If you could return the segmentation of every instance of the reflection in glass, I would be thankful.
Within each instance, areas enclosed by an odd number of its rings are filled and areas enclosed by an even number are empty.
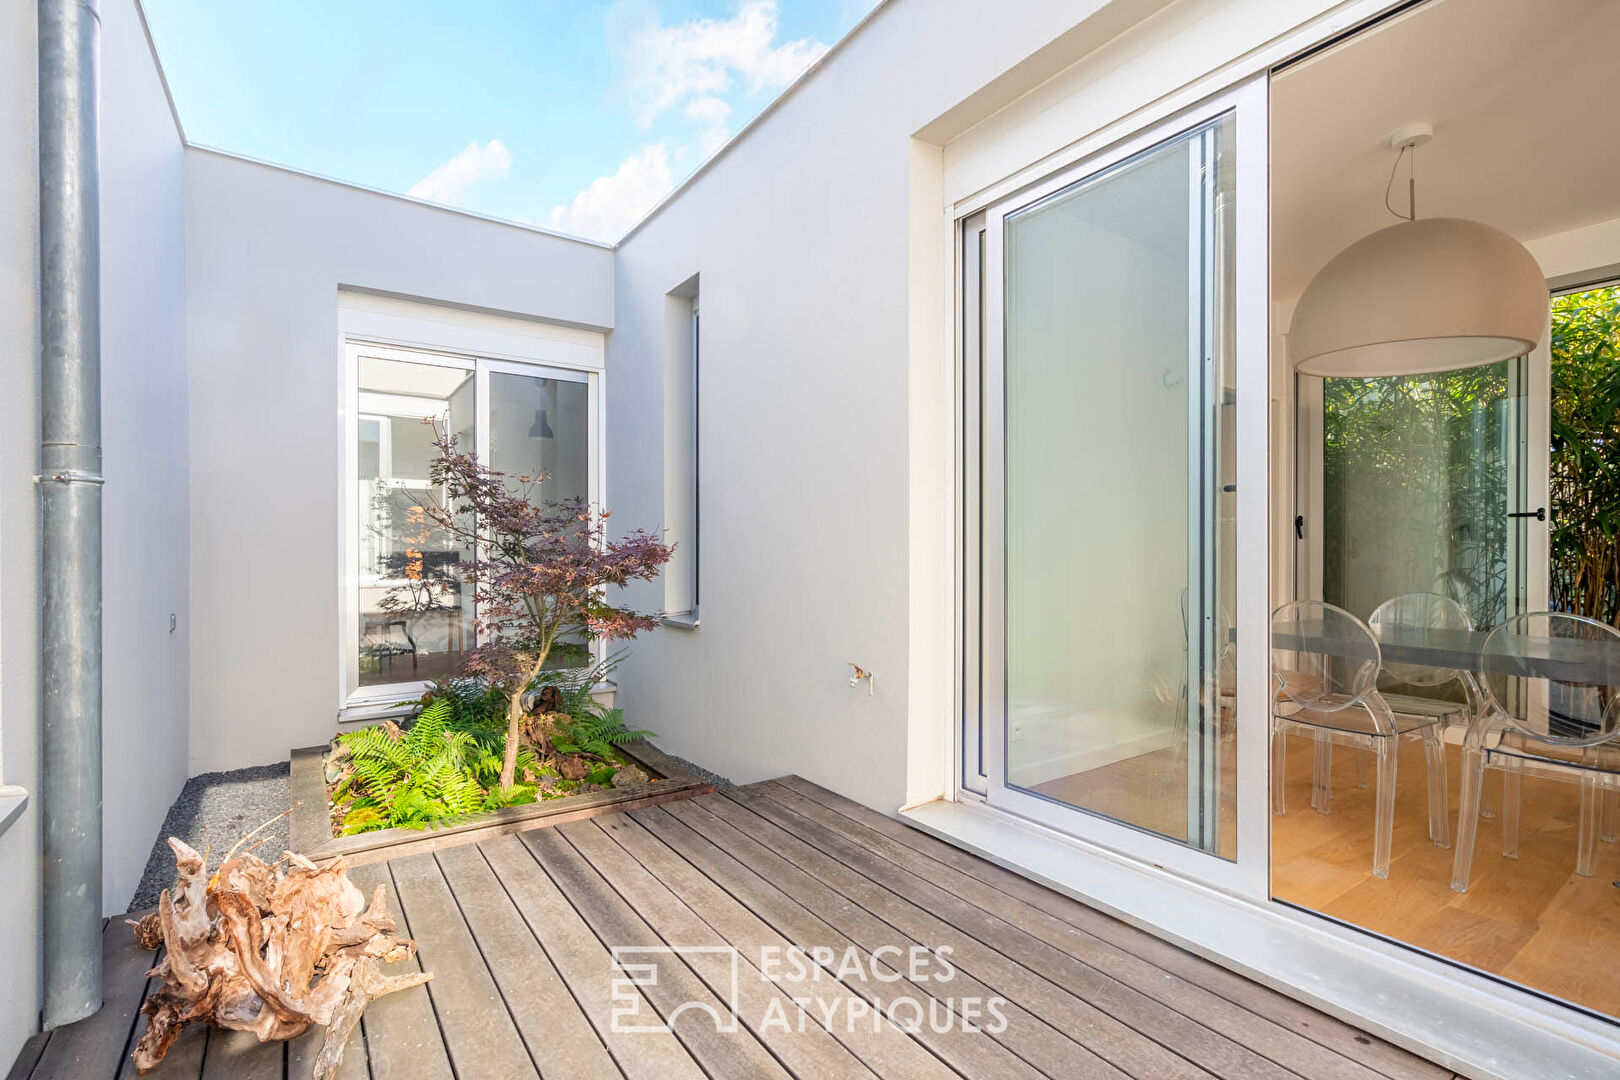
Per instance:
[[[589,444],[588,388],[586,382],[494,372],[489,375],[489,459],[491,467],[513,476],[540,477],[530,498],[554,503],[588,502],[590,494],[588,483]],[[547,662],[547,668],[570,668],[590,662],[590,642],[580,639],[557,641]]]
[[[1235,469],[1230,147],[1234,121],[1226,117],[1007,217],[1005,233],[1006,505],[1006,783],[1233,858],[1235,835],[1234,697],[1231,612],[1234,589]]]
[[[463,445],[470,446],[475,424],[473,373],[463,369],[368,357],[360,358],[357,414],[359,683],[363,686],[431,679],[454,673],[473,642],[472,595],[459,581],[459,565],[472,555],[430,522],[425,508],[443,506],[443,492],[430,480],[430,466],[435,454],[433,421],[460,435]]]

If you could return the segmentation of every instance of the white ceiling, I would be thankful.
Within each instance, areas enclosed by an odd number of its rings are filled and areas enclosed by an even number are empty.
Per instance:
[[[1274,296],[1278,301],[1293,301],[1322,264],[1354,240],[1397,221],[1384,207],[1384,190],[1396,155],[1384,143],[1391,130],[1418,121],[1433,125],[1434,141],[1416,151],[1418,215],[1466,217],[1496,226],[1525,241],[1620,216],[1620,0],[1433,0],[1277,75],[1272,84],[1272,220]],[[1392,205],[1405,209],[1405,162],[1390,197]]]

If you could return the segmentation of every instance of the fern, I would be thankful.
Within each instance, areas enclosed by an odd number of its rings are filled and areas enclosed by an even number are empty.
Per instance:
[[[640,729],[630,729],[625,725],[622,709],[603,707],[587,696],[586,700],[589,704],[557,722],[557,734],[552,743],[561,753],[583,753],[605,758],[613,756],[613,748],[653,736],[653,732]]]
[[[448,697],[431,697],[410,728],[401,734],[386,727],[369,727],[340,736],[337,743],[348,752],[349,774],[332,790],[332,805],[345,808],[341,826],[343,836],[391,827],[419,829],[449,823],[486,810],[534,801],[538,795],[535,784],[519,784],[503,795],[497,788],[505,737],[490,731],[477,714],[460,711]],[[518,756],[520,773],[535,775],[540,767],[531,748],[523,747]]]
[[[499,782],[505,746],[505,696],[474,679],[449,679],[435,684],[422,699],[422,711],[405,731],[390,725],[365,728],[340,735],[337,744],[347,753],[346,774],[331,791],[331,804],[341,816],[339,828],[344,836],[391,827],[421,829],[451,823],[475,814],[574,792],[582,783],[558,778],[555,768],[542,764],[531,746],[521,744],[517,756],[517,785],[502,794]],[[559,752],[597,758],[605,763],[588,768],[587,783],[608,784],[624,759],[615,748],[654,734],[626,727],[621,710],[604,708],[590,694],[620,661],[616,655],[585,671],[545,672],[535,685],[556,685],[563,697],[563,715],[557,718],[552,746]],[[540,778],[549,777],[545,791],[540,791]]]

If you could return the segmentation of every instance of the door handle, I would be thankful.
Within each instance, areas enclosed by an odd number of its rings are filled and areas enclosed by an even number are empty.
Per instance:
[[[1544,523],[1547,519],[1547,512],[1545,507],[1540,507],[1533,511],[1515,512],[1510,512],[1507,517],[1514,518],[1533,518]]]

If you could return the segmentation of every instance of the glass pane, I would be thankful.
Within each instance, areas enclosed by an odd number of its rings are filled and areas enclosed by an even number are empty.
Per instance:
[[[1323,599],[1365,620],[1386,600],[1412,593],[1434,593],[1460,602],[1477,628],[1497,625],[1512,613],[1518,591],[1517,526],[1509,514],[1517,505],[1519,418],[1525,403],[1517,391],[1518,360],[1446,373],[1361,379],[1323,379]]]
[[[1230,116],[1008,216],[1005,229],[1006,783],[1233,858],[1235,851],[1234,781],[1232,621],[1235,509],[1231,316]]]
[[[473,640],[471,589],[462,589],[458,567],[471,554],[431,523],[425,510],[442,506],[442,491],[430,482],[435,421],[462,435],[463,445],[470,446],[475,422],[473,377],[468,370],[362,356],[359,362],[358,423],[358,553],[359,685],[365,686],[433,679],[456,672]]]
[[[489,462],[493,468],[510,474],[542,477],[537,496],[550,503],[589,499],[588,476],[589,426],[586,383],[495,372],[489,376],[490,408]]]
[[[548,502],[588,502],[590,495],[588,471],[590,438],[587,383],[497,372],[489,375],[489,456],[491,467],[511,475],[541,477],[533,497]],[[589,641],[576,639],[557,642],[546,666],[552,668],[581,666],[590,662]]]

